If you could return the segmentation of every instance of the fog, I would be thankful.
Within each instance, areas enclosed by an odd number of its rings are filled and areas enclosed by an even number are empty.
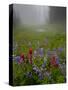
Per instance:
[[[47,23],[49,20],[49,8],[47,5],[46,7],[33,5],[14,5],[13,9],[14,11],[14,18],[17,17],[15,18],[19,18],[19,19],[21,23],[21,24],[32,25],[41,25]]]
[[[59,22],[57,23],[61,22],[65,23],[66,21],[66,8],[64,7],[56,7],[48,6],[34,5],[30,5],[18,4],[14,4],[13,7],[13,24],[16,25],[24,25],[28,26],[26,25],[30,26],[33,25],[38,26],[47,24],[52,23],[54,23]]]

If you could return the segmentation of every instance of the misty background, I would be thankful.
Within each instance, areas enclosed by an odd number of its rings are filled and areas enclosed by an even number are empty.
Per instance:
[[[52,6],[48,6],[34,5],[26,5],[22,4],[24,5],[18,4],[14,4],[13,7],[13,25],[14,27],[21,26],[28,26],[41,27],[51,24],[60,24],[64,25],[64,29],[66,26],[65,27],[66,24],[66,7],[60,7]]]

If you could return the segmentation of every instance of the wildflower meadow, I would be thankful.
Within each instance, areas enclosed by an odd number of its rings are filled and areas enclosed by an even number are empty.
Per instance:
[[[13,62],[13,84],[14,86],[25,85],[35,85],[46,84],[50,84],[65,83],[66,81],[66,31],[64,31],[64,28],[62,24],[58,25],[58,24],[54,25],[47,25],[42,27],[45,27],[41,29],[41,32],[40,29],[29,27],[28,28],[26,27],[15,28],[15,30],[13,30],[13,60],[12,58]]]

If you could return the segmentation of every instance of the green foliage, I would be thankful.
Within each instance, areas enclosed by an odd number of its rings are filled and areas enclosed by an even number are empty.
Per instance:
[[[61,75],[57,77],[57,83],[64,83],[65,81],[64,76]]]

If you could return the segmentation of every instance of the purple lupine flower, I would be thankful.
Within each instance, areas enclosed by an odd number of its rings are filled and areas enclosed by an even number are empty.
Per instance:
[[[60,52],[63,52],[64,49],[60,47],[61,48],[58,48],[59,53]]]
[[[49,49],[47,52],[47,56],[48,58],[51,54],[51,51]]]
[[[26,75],[28,78],[32,78],[32,72],[27,72]]]
[[[39,48],[39,56],[42,57],[44,56],[44,49],[43,48]]]
[[[15,59],[17,63],[18,61],[18,64],[20,60],[20,56],[16,56]]]
[[[35,67],[33,67],[33,71],[36,71],[37,68]]]
[[[36,74],[39,74],[40,72],[40,70],[38,69],[36,69]]]
[[[38,74],[39,79],[42,80],[43,78],[43,76],[41,72]]]
[[[56,64],[57,64],[61,63],[59,61],[59,57],[56,57]]]
[[[41,71],[36,67],[33,67],[33,71],[37,74]]]

